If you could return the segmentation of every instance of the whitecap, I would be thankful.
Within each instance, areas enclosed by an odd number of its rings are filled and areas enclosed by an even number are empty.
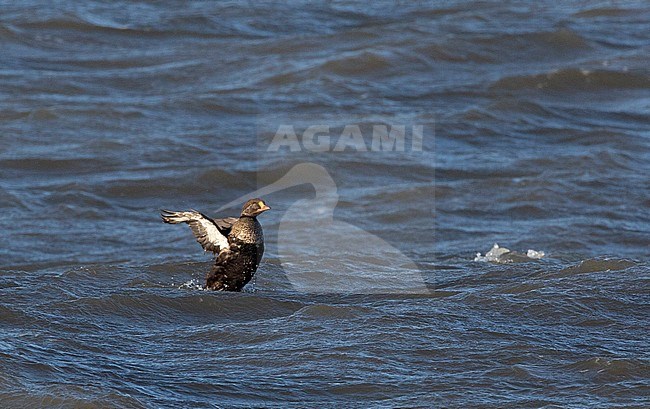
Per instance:
[[[474,261],[481,262],[506,263],[513,262],[522,262],[540,259],[545,256],[545,252],[531,249],[528,249],[525,254],[511,250],[505,247],[500,247],[496,242],[491,249],[483,256],[480,252],[476,254]]]

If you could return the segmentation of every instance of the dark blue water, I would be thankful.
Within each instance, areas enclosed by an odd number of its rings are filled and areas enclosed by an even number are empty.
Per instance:
[[[0,5],[0,407],[362,407],[648,407],[650,390],[647,327],[650,311],[650,7],[644,2],[452,2],[444,4],[376,2],[285,3],[196,1],[182,4],[25,1]],[[211,216],[236,216],[243,198],[259,194],[274,209],[261,216],[267,249],[255,279],[242,293],[214,293],[201,288],[211,263],[185,226],[164,225],[158,209],[197,209]],[[484,258],[495,243],[513,251]]]

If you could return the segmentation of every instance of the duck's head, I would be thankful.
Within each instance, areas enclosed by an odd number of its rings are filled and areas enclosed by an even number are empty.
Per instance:
[[[258,198],[254,198],[256,199],[251,199],[247,201],[244,205],[242,209],[241,216],[255,217],[264,212],[271,209],[268,205],[266,205],[264,201]]]

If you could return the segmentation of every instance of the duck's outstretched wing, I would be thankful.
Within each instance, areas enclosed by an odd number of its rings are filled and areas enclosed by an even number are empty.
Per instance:
[[[218,254],[221,250],[229,247],[226,230],[225,228],[220,228],[219,223],[228,226],[228,233],[233,224],[228,225],[227,222],[222,222],[222,220],[227,220],[232,218],[216,220],[211,219],[197,211],[182,211],[178,212],[166,210],[161,210],[161,217],[164,222],[172,224],[187,223],[190,227],[199,244],[202,246],[205,251],[211,251]]]

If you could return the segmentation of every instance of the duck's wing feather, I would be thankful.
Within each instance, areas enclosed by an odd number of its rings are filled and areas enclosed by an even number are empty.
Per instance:
[[[211,219],[199,212],[194,210],[188,211],[182,211],[178,212],[166,210],[161,210],[161,217],[164,222],[172,224],[187,223],[190,227],[199,244],[207,251],[218,253],[223,249],[228,248],[229,244],[227,238],[227,233],[223,234],[226,229],[220,228],[219,224],[226,226],[227,222],[221,222],[226,219],[215,220]],[[232,226],[231,223],[228,232]]]
[[[229,235],[233,225],[239,220],[239,218],[233,217],[226,217],[228,218],[217,219],[213,219],[219,230],[223,235],[227,237]]]

